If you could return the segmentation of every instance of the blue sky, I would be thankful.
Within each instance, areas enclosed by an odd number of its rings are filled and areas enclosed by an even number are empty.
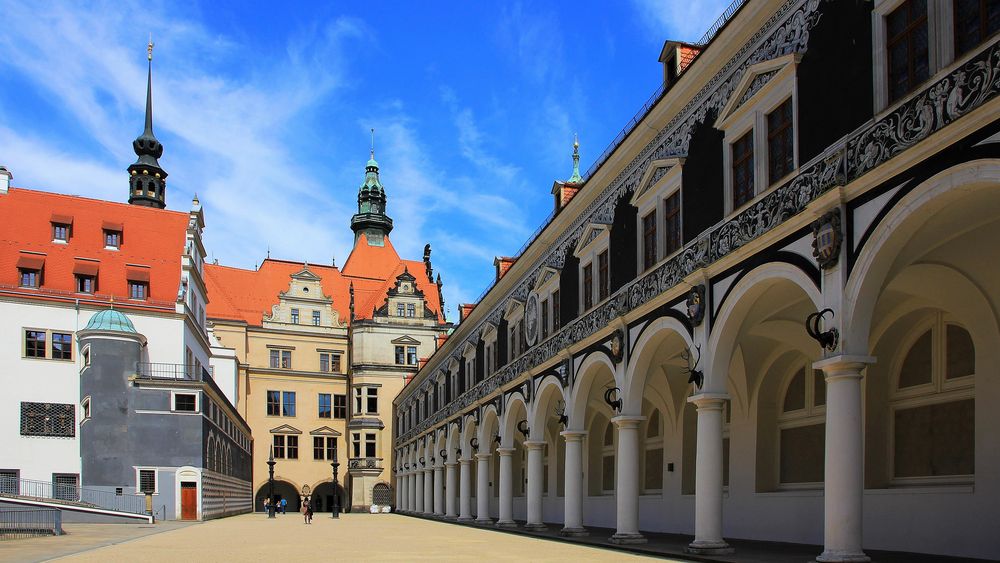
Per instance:
[[[394,225],[392,241],[403,256],[419,260],[424,243],[432,243],[434,268],[443,275],[449,319],[456,320],[455,305],[475,299],[491,280],[493,256],[514,254],[552,209],[551,182],[570,176],[573,133],[579,132],[584,171],[658,86],[663,74],[656,59],[664,39],[697,40],[723,10],[727,0],[534,1],[528,2],[275,2],[252,6],[245,2],[41,3],[0,1],[5,29],[0,34],[0,163],[12,170],[15,186],[121,201],[127,200],[126,167],[135,160],[130,143],[142,130],[148,34],[154,38],[154,130],[166,149],[160,163],[169,174],[168,208],[186,211],[195,192],[206,208],[206,245],[213,260],[250,269],[270,250],[272,257],[343,265],[354,238],[348,226],[368,155],[369,129],[376,128],[376,154]]]

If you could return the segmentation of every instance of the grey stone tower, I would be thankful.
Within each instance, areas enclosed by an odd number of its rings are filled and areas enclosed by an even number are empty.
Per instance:
[[[151,65],[153,44],[150,40],[148,47],[148,63],[147,90],[144,132],[133,141],[133,148],[138,158],[136,162],[128,167],[130,192],[128,200],[129,204],[153,207],[161,209],[165,207],[165,193],[167,172],[160,167],[158,159],[163,154],[163,146],[156,138],[153,132],[152,117],[152,104]]]

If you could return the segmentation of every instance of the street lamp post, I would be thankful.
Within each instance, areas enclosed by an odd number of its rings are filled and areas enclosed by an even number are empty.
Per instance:
[[[338,519],[341,506],[340,501],[338,479],[338,469],[340,464],[337,459],[337,447],[335,443],[333,450],[333,460],[331,464],[333,476],[333,487],[334,493],[333,497],[332,518],[334,519]]]
[[[267,464],[269,467],[268,492],[269,497],[268,510],[268,518],[270,519],[275,518],[274,486],[274,467],[276,463],[274,460],[273,451],[273,444],[270,450],[269,458]]]

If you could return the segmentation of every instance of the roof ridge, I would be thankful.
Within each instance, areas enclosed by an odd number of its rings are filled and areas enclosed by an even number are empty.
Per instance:
[[[9,193],[18,192],[23,192],[50,197],[55,197],[71,199],[97,203],[103,205],[112,205],[130,209],[139,210],[143,212],[169,213],[183,216],[187,216],[189,212],[166,209],[158,209],[150,207],[139,206],[122,202],[106,200],[73,194],[69,194],[32,189],[20,187],[9,187]]]

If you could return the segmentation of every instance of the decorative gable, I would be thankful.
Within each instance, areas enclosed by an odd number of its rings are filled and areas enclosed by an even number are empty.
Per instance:
[[[601,223],[591,223],[586,226],[574,251],[575,256],[579,256],[585,254],[588,248],[594,241],[610,232],[609,225]]]
[[[391,341],[392,344],[401,345],[417,345],[421,343],[419,341],[407,335],[402,336]]]
[[[333,298],[323,293],[322,278],[310,270],[308,264],[304,264],[302,269],[295,273],[288,275],[290,279],[288,289],[278,293],[278,302],[272,306],[270,314],[265,313],[262,318],[262,323],[265,328],[287,329],[294,326],[296,330],[327,333],[346,328],[346,323],[340,321],[339,314],[333,306]],[[318,324],[313,321],[315,312],[319,312],[319,320]]]
[[[328,426],[322,426],[322,427],[315,429],[310,432],[310,435],[317,436],[329,436],[338,437],[342,434],[336,430],[331,428]]]
[[[715,124],[716,129],[725,129],[727,124],[743,112],[741,110],[754,98],[768,86],[779,74],[794,73],[795,68],[802,56],[798,54],[791,54],[758,63],[748,68],[720,112]]]
[[[301,434],[303,432],[287,424],[284,424],[277,427],[271,429],[269,432],[273,434]]]
[[[680,176],[685,158],[669,158],[653,161],[646,170],[630,202],[634,207],[641,207],[651,194],[657,193],[662,187],[680,180]]]

